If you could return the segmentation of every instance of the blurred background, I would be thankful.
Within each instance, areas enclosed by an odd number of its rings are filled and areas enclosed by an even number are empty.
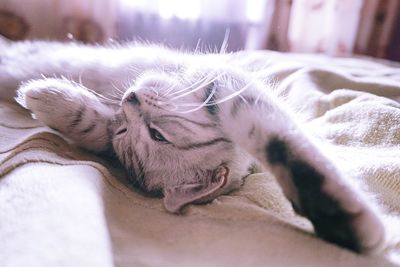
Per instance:
[[[108,43],[135,40],[163,43],[169,47],[218,51],[226,39],[227,51],[233,51],[244,49],[267,49],[281,51],[316,53],[323,53],[331,55],[345,55],[360,54],[400,61],[400,0],[394,0],[180,0],[0,0],[0,34],[12,40],[33,39],[41,39],[74,40],[86,43]]]

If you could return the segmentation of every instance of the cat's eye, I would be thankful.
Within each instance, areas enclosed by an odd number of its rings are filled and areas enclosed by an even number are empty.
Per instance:
[[[160,132],[153,128],[150,128],[149,126],[149,132],[150,136],[153,140],[158,142],[169,143]]]
[[[123,128],[118,129],[115,134],[116,135],[121,135],[127,132],[127,128],[123,127]]]

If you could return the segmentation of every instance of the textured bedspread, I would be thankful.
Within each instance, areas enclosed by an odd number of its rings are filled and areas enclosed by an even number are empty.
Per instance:
[[[148,198],[125,185],[123,176],[116,165],[76,149],[56,133],[32,119],[28,113],[17,106],[0,103],[0,262],[2,267],[29,266],[259,266],[392,266],[386,258],[359,256],[318,239],[312,233],[311,226],[306,220],[295,215],[269,173],[251,175],[240,190],[218,198],[209,204],[186,207],[184,215],[171,215],[165,211],[160,199]],[[250,70],[266,82],[285,104],[289,106],[304,128],[354,181],[362,181],[364,190],[372,192],[390,219],[395,221],[400,218],[400,93],[400,67],[392,64],[360,59],[335,59],[317,56],[291,55],[268,52],[244,52],[231,55],[232,62]],[[400,242],[395,242],[386,252],[394,257],[400,252]],[[393,222],[394,230],[400,226]]]

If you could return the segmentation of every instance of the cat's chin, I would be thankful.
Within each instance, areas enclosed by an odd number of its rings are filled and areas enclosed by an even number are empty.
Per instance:
[[[129,181],[134,188],[138,190],[142,194],[149,197],[162,198],[164,197],[164,194],[162,188],[151,188],[146,186],[143,182],[140,182],[136,179],[131,178],[133,177],[129,177]]]

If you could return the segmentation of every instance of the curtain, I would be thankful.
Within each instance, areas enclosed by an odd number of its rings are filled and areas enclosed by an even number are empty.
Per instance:
[[[23,0],[0,0],[0,34],[14,40],[38,38],[44,39],[75,40],[87,43],[104,43],[116,41],[140,40],[164,44],[171,47],[219,51],[221,47],[229,51],[244,49],[268,49],[282,51],[317,53],[324,53],[334,55],[364,54],[377,57],[400,60],[400,0],[228,0]]]
[[[400,61],[400,0],[353,0],[349,1],[343,0],[276,0],[276,7],[274,11],[271,26],[272,30],[265,40],[260,42],[260,48],[265,48],[283,51],[324,53],[332,55],[364,54],[376,57],[387,58]]]
[[[255,39],[250,37],[251,33],[259,32],[261,26],[266,25],[264,13],[268,11],[267,4],[273,0],[253,0],[249,1],[237,0],[23,0],[0,0],[0,34],[14,40],[38,38],[65,40],[72,39],[88,43],[102,43],[112,41],[142,40],[156,43],[161,42],[168,46],[182,48],[195,49],[201,47],[210,50],[217,50],[226,42],[228,51],[243,49],[247,46],[247,41]]]
[[[212,50],[221,47],[226,39],[228,43],[228,50],[237,50],[245,48],[251,38],[250,34],[260,29],[260,27],[265,25],[264,21],[268,3],[274,1],[268,0],[253,0],[249,1],[237,0],[120,0],[120,17],[117,29],[117,35],[121,40],[131,39],[133,35],[152,42],[160,42],[175,47],[179,47],[195,49],[201,46]]]

